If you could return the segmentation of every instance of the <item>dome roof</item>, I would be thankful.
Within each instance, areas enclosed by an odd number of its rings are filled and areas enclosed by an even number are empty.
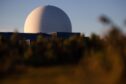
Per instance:
[[[66,14],[65,12],[58,8],[57,7],[48,5],[48,6],[43,7],[39,7],[33,10],[28,16],[25,23],[24,28],[24,32],[27,33],[37,33],[41,32],[45,33],[58,32],[72,32],[72,28],[71,23],[69,18]]]

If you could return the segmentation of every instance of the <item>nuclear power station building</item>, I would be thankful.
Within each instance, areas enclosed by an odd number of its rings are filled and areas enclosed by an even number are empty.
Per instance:
[[[51,37],[51,33],[55,33],[54,32],[58,35],[56,36],[60,38],[65,38],[75,35],[80,35],[80,33],[72,33],[72,27],[71,22],[68,16],[64,11],[57,7],[49,5],[43,7],[41,6],[36,8],[31,11],[32,12],[28,15],[24,24],[24,32],[22,33],[18,33],[20,36],[26,39],[33,40],[35,40],[37,36],[41,34],[42,35],[45,37],[49,37],[47,38]],[[0,34],[6,37],[7,38],[8,38],[13,34],[10,32],[1,32]]]

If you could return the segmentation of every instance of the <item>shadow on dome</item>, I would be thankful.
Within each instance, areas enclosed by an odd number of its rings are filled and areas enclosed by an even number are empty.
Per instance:
[[[54,6],[51,6],[49,5],[44,7],[44,11],[42,15],[42,17],[41,21],[42,19],[41,23],[42,21],[41,28],[42,26],[41,31],[44,33],[59,32],[72,32],[72,28],[70,20],[66,13],[62,10],[61,9]]]

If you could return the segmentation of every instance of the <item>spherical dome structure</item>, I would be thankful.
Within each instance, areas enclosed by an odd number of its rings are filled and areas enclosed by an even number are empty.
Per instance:
[[[38,33],[40,32],[44,33],[59,32],[72,32],[72,28],[70,20],[68,16],[67,16],[65,12],[58,8],[54,6],[48,6],[50,5],[43,7],[39,7],[33,10],[28,16],[25,23],[24,28],[24,33]]]

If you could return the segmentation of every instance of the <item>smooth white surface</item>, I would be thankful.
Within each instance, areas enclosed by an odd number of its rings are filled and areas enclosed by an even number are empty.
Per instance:
[[[65,12],[58,8],[54,6],[46,6],[44,7],[39,7],[33,10],[28,16],[25,23],[24,28],[24,33],[37,33],[41,32],[45,33],[58,32],[72,32],[72,30],[71,23],[69,18],[65,13]]]

